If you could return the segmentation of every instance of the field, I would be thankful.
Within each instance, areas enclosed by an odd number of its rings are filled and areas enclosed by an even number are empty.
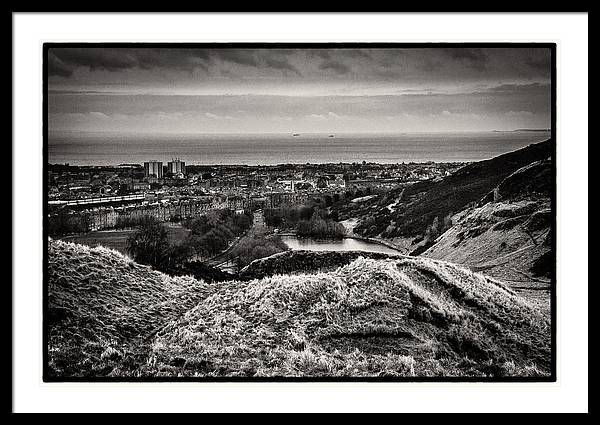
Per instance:
[[[85,234],[63,237],[59,239],[67,242],[71,242],[84,245],[91,247],[103,246],[117,251],[123,254],[127,255],[127,239],[136,229],[124,229],[122,230],[107,230],[93,231]],[[169,243],[175,244],[181,243],[189,233],[189,230],[179,224],[173,223],[163,223],[168,231]]]

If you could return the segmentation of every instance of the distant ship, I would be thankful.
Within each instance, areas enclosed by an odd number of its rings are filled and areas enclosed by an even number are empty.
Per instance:
[[[334,136],[335,135],[330,135],[327,137],[333,138]]]
[[[295,137],[301,135],[298,133],[294,133],[293,136]]]

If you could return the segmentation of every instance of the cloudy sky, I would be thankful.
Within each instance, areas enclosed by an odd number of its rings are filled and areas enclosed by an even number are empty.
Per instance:
[[[146,133],[408,132],[493,130],[510,130],[520,128],[549,128],[551,101],[550,78],[550,51],[546,49],[455,48],[373,49],[245,49],[53,48],[48,51],[49,131],[108,131]]]

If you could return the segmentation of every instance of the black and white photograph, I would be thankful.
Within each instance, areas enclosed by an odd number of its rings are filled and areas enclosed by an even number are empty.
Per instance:
[[[276,45],[92,45],[46,44],[47,212],[46,380],[146,378],[168,379],[371,378],[390,380],[461,378],[481,380],[519,378],[544,381],[553,379],[552,314],[555,255],[553,100],[553,45]]]
[[[380,12],[12,12],[12,138],[12,290],[12,412],[133,413],[443,413],[588,412],[588,13]]]

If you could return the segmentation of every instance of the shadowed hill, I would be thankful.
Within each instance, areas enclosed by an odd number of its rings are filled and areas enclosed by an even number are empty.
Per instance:
[[[333,271],[339,267],[350,263],[360,257],[375,259],[386,259],[401,256],[399,255],[391,255],[379,252],[351,251],[335,251],[325,252],[301,251],[288,251],[279,253],[263,258],[255,260],[247,266],[241,271],[240,276],[244,280],[260,278],[281,274],[307,273],[321,271]]]
[[[406,187],[393,190],[384,195],[363,202],[361,207],[363,214],[353,232],[367,237],[399,238],[410,238],[412,247],[426,238],[428,230],[436,218],[441,224],[446,219],[466,208],[469,204],[477,202],[510,175],[519,169],[536,161],[544,160],[552,156],[554,151],[554,144],[551,139],[491,159],[470,164],[458,170],[449,176],[437,181],[424,181]],[[339,217],[352,217],[352,211],[344,211]]]
[[[475,206],[468,208],[452,219],[454,223],[423,255],[427,257],[445,260],[460,264],[510,282],[514,286],[523,289],[531,288],[539,293],[539,289],[548,289],[555,261],[552,252],[552,227],[554,219],[551,209],[551,199],[554,183],[554,179],[550,160],[534,162],[514,172],[504,180]]]
[[[487,196],[479,204],[491,201],[509,201],[513,202],[525,199],[551,198],[555,184],[551,160],[545,159],[530,163],[514,172],[507,177]]]

